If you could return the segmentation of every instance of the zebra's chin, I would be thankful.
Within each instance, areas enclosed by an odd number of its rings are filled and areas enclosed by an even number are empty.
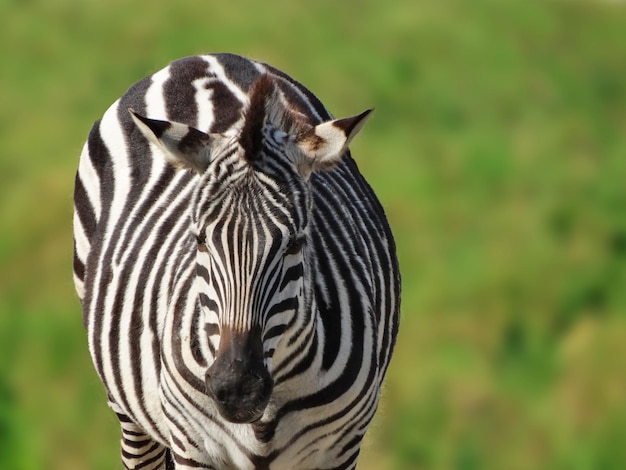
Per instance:
[[[218,405],[217,407],[221,417],[228,422],[236,424],[250,424],[258,422],[263,416],[266,407],[253,409],[235,409],[235,410],[224,407]]]

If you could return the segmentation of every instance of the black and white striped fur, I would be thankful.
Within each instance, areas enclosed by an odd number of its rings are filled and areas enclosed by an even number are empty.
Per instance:
[[[74,276],[93,361],[122,427],[122,458],[126,468],[303,469],[355,468],[362,439],[375,412],[398,330],[399,274],[393,238],[380,203],[351,158],[347,147],[370,113],[335,121],[312,93],[285,74],[269,66],[227,53],[184,58],[135,84],[94,124],[81,156],[75,184],[74,245]],[[247,387],[260,376],[259,386]]]

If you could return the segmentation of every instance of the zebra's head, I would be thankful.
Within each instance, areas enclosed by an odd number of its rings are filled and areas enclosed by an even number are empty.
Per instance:
[[[331,170],[345,153],[351,140],[363,126],[371,110],[353,117],[312,124],[290,107],[274,78],[263,74],[253,85],[249,94],[249,104],[237,130],[226,135],[208,134],[182,123],[152,120],[131,112],[135,122],[146,138],[156,145],[173,165],[193,170],[199,174],[192,204],[192,233],[197,242],[197,276],[198,302],[205,318],[208,354],[215,359],[206,372],[207,393],[213,398],[222,417],[231,422],[253,422],[263,415],[275,385],[284,378],[296,359],[295,347],[313,339],[315,327],[311,310],[310,262],[311,250],[308,233],[312,199],[309,178],[313,172]]]

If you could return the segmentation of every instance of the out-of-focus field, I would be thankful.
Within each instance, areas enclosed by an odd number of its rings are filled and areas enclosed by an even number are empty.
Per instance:
[[[400,336],[379,411],[362,454],[361,469],[626,469],[626,8],[624,2],[558,1],[333,1],[130,2],[119,0],[0,0],[0,469],[119,469],[118,427],[90,361],[71,279],[71,195],[77,157],[93,121],[134,82],[176,58],[202,52],[232,51],[266,61],[286,71],[317,93],[335,115],[346,116],[375,105],[376,113],[352,146],[357,161],[384,204],[396,236],[403,277],[403,304]]]

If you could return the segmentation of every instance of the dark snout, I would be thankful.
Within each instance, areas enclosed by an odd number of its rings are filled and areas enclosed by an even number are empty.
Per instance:
[[[206,376],[206,383],[208,394],[213,398],[222,417],[228,421],[235,423],[248,423],[258,420],[262,416],[271,395],[273,384],[271,377],[264,365],[261,336],[259,332],[231,333],[222,331],[220,343],[215,362],[209,367]]]

